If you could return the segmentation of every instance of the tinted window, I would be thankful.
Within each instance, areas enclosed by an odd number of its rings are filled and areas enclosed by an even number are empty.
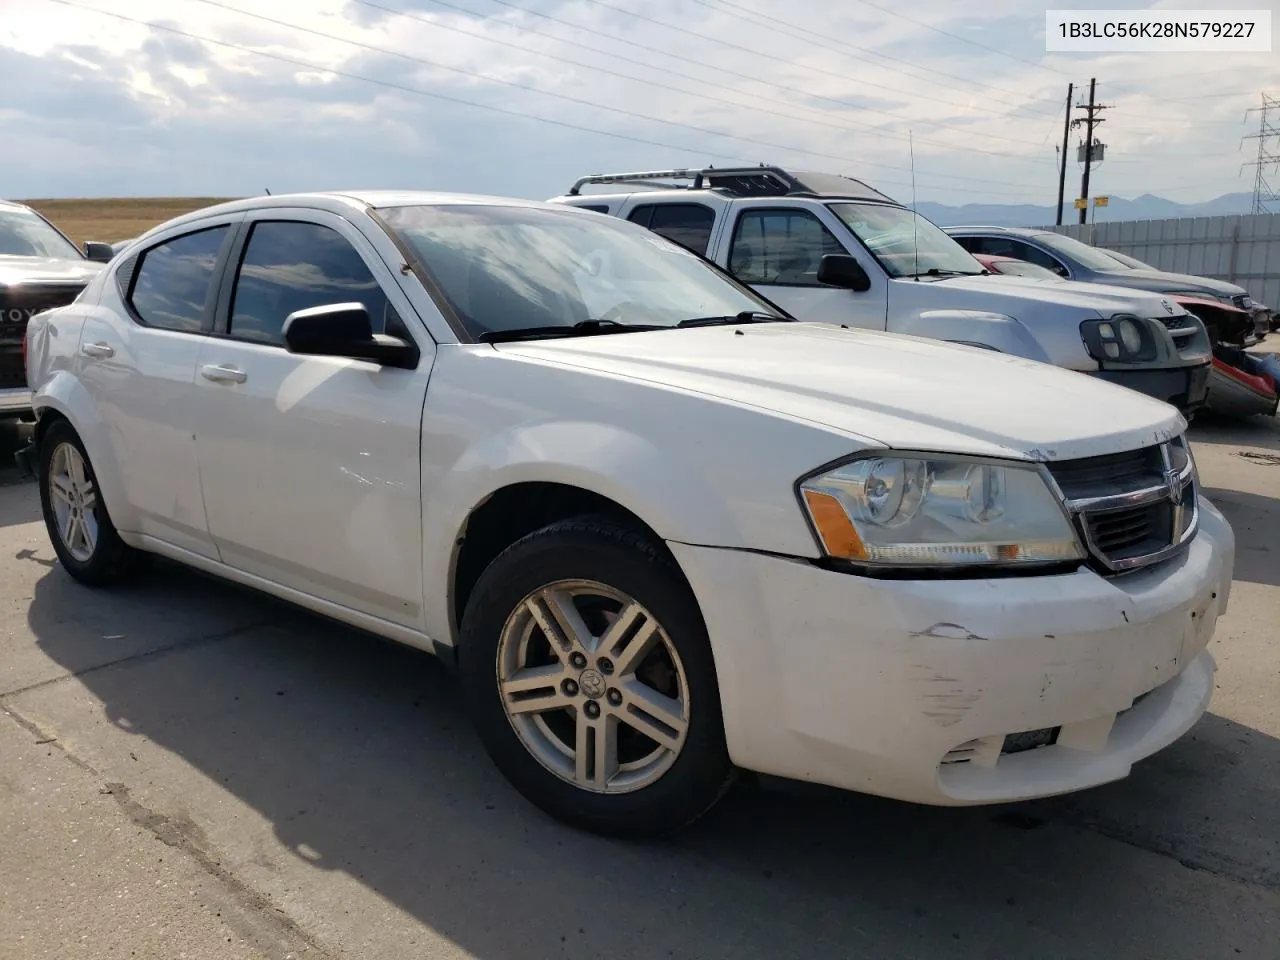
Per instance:
[[[237,338],[273,344],[283,343],[281,332],[286,318],[293,312],[317,306],[353,302],[362,302],[368,311],[375,334],[384,332],[390,307],[384,293],[361,257],[346,239],[329,227],[303,222],[272,221],[255,223],[240,264],[233,296],[230,335]]]
[[[714,224],[715,214],[711,209],[700,204],[646,204],[634,209],[628,219],[640,224],[698,254],[705,256]]]
[[[829,254],[847,254],[846,250],[815,216],[805,210],[762,210],[745,212],[741,215],[735,228],[730,258],[730,271],[745,283],[820,286],[816,275],[822,257]]]
[[[202,331],[206,305],[214,287],[215,270],[220,250],[229,228],[221,226],[175,238],[143,252],[129,303],[148,326],[184,332],[198,332]]]

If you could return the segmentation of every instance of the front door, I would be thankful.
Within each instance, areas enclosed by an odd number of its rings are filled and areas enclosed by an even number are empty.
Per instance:
[[[237,569],[399,625],[420,629],[422,615],[420,438],[422,414],[433,349],[420,329],[413,337],[423,352],[417,370],[404,370],[351,359],[290,354],[284,348],[281,330],[288,314],[324,304],[362,302],[377,331],[410,335],[399,318],[413,310],[374,248],[347,221],[315,210],[248,223],[220,333],[204,343],[195,378],[199,406],[198,455],[209,528],[224,562]]]
[[[817,272],[822,257],[829,254],[853,255],[811,209],[770,205],[740,208],[728,239],[727,268],[737,278],[802,321],[817,321],[880,330],[886,327],[887,289],[877,265],[867,262],[865,255],[858,257],[872,281],[870,290],[855,292],[818,283]]]

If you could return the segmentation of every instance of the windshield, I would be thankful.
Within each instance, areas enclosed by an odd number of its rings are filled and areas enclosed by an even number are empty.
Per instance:
[[[1068,236],[1054,233],[1044,233],[1035,235],[1035,240],[1047,247],[1075,260],[1079,264],[1089,269],[1105,272],[1124,272],[1127,268],[1117,260],[1100,250]]]
[[[891,277],[907,277],[919,275],[976,275],[982,273],[983,267],[956,241],[931,222],[908,209],[885,204],[855,203],[833,203],[828,206],[869,250]]]
[[[82,259],[79,250],[44,220],[34,213],[26,210],[0,209],[0,256],[43,257],[57,259]]]
[[[1037,264],[1019,260],[1000,260],[995,262],[996,271],[1001,274],[1019,276],[1038,279],[1046,279],[1058,281],[1062,279],[1059,275],[1048,269]]]
[[[674,327],[690,319],[774,311],[763,301],[684,248],[638,225],[572,209],[478,205],[423,205],[382,209],[378,214],[420,258],[472,338],[530,328],[568,328],[598,320],[612,325]]]

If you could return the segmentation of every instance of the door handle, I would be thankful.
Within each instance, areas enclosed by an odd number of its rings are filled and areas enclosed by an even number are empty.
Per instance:
[[[236,367],[228,364],[219,365],[205,365],[201,367],[201,375],[206,379],[213,382],[228,383],[244,383],[247,379],[247,374]]]
[[[108,344],[104,342],[90,342],[81,345],[81,352],[87,356],[96,359],[103,359],[112,357],[114,354],[114,349]]]

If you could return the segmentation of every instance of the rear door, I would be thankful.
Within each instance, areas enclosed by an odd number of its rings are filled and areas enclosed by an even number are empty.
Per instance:
[[[629,211],[626,218],[655,232],[703,257],[709,257],[716,231],[717,221],[716,210],[709,204],[698,202],[639,203]]]
[[[105,287],[98,307],[86,310],[77,359],[81,382],[92,397],[104,437],[86,437],[87,445],[105,441],[115,461],[126,505],[111,510],[121,527],[214,560],[218,557],[205,520],[194,435],[199,410],[193,384],[197,360],[212,326],[218,280],[237,233],[242,214],[181,228],[149,243],[116,271],[115,284]]]

